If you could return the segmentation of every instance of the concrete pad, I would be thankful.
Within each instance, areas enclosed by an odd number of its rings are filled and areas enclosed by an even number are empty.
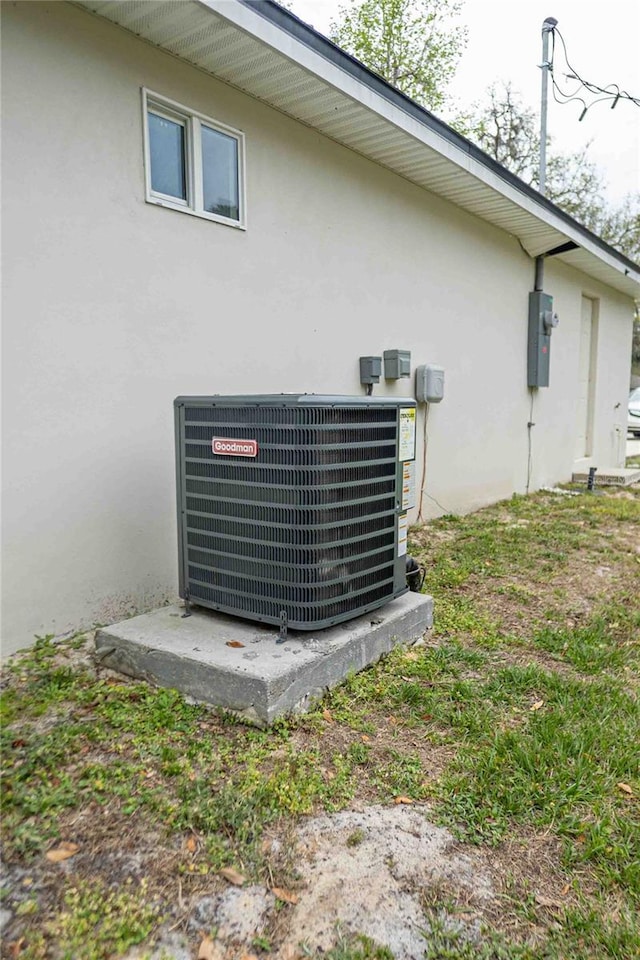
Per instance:
[[[322,693],[343,680],[348,673],[361,670],[398,645],[411,643],[419,639],[432,624],[433,602],[431,597],[410,592],[367,615],[315,632],[290,631],[286,642],[277,645],[278,629],[195,607],[191,616],[184,619],[181,606],[170,606],[100,629],[96,637],[97,657],[103,665],[130,676],[148,680],[160,686],[175,688],[193,700],[239,713],[249,722],[265,725],[286,714],[306,711]]]
[[[640,468],[612,467],[602,466],[604,467],[598,467],[595,476],[595,482],[596,486],[607,486],[611,485],[622,486],[630,485],[640,481]],[[587,469],[572,473],[572,481],[575,483],[587,483],[589,478],[589,471]]]

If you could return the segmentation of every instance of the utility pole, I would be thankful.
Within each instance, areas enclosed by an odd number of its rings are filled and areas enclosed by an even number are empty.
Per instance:
[[[542,62],[540,66],[542,71],[541,94],[540,148],[539,177],[539,192],[544,196],[546,184],[546,160],[547,126],[548,84],[548,76],[551,66],[549,59],[549,36],[553,31],[558,22],[554,17],[547,17],[544,21],[542,27]]]

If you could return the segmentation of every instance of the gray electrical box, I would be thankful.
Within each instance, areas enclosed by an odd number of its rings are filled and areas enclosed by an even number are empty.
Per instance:
[[[386,350],[383,352],[384,362],[384,375],[386,380],[395,380],[410,377],[411,369],[411,356],[410,351],[394,349],[395,350]]]
[[[374,384],[379,382],[382,371],[382,359],[378,356],[363,356],[359,358],[360,372],[360,382],[363,384]]]
[[[551,332],[558,324],[558,318],[553,309],[553,297],[541,291],[534,291],[529,294],[528,356],[528,387],[547,387],[549,383]]]
[[[416,401],[424,403],[438,403],[443,399],[444,393],[444,376],[445,372],[443,367],[432,364],[418,366],[416,370]]]

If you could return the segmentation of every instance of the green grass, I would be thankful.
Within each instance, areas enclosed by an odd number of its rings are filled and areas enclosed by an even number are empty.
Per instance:
[[[318,954],[311,949],[303,955],[318,958],[322,957],[326,960],[394,960],[393,955],[389,949],[379,945],[369,938],[361,934],[352,936],[343,935],[339,933],[337,946],[325,953]]]
[[[145,940],[160,919],[158,908],[145,902],[146,884],[144,879],[140,886],[134,888],[131,882],[118,891],[109,890],[101,882],[83,883],[69,887],[65,893],[62,907],[54,917],[45,921],[45,930],[56,945],[56,956],[61,960],[102,960],[106,956],[121,956],[125,950]],[[44,960],[48,955],[46,938],[41,935],[34,938],[25,951],[18,954],[24,960]]]
[[[564,840],[567,863],[591,862],[604,885],[620,884],[635,901],[640,901],[640,819],[637,806],[616,785],[621,782],[640,788],[637,742],[640,718],[637,701],[617,683],[572,681],[532,668],[512,669],[477,687],[476,696],[495,702],[496,693],[504,707],[519,709],[514,727],[487,729],[469,745],[463,745],[454,763],[437,785],[438,808],[443,821],[455,826],[459,835],[475,842],[502,840],[516,822],[539,828],[552,827]],[[536,711],[525,710],[532,698],[544,704]]]
[[[535,632],[531,640],[535,647],[553,653],[583,672],[589,674],[599,674],[604,670],[616,670],[637,665],[640,654],[640,612],[629,604],[632,598],[627,598],[627,602],[618,601],[609,604],[589,620],[586,624],[572,627],[546,627]]]
[[[640,564],[632,543],[640,542],[640,497],[626,493],[620,496],[560,498],[542,494],[516,498],[466,517],[444,517],[413,533],[412,552],[427,569],[426,590],[436,596],[436,621],[427,647],[395,650],[380,663],[349,678],[309,714],[262,731],[185,702],[178,693],[127,680],[104,679],[70,659],[81,637],[56,645],[49,636],[9,663],[0,703],[4,776],[2,787],[4,856],[9,865],[36,871],[45,851],[68,837],[69,824],[88,811],[97,823],[102,810],[122,830],[156,830],[171,859],[171,876],[190,880],[232,865],[256,880],[272,879],[263,844],[265,831],[291,826],[310,813],[342,809],[355,801],[390,803],[400,798],[432,804],[429,816],[450,827],[463,840],[487,848],[534,833],[553,837],[562,853],[557,867],[578,893],[550,917],[526,895],[505,928],[488,924],[478,944],[468,942],[446,919],[456,904],[428,903],[425,916],[425,958],[543,960],[640,957],[640,799],[638,676],[640,629]],[[14,904],[25,936],[24,960],[77,956],[105,960],[149,936],[163,912],[162,883],[150,876],[148,889],[113,889],[101,872],[78,874],[73,865],[44,909],[40,894],[24,891]],[[390,960],[390,952],[364,938],[338,938],[330,960]],[[442,774],[428,777],[424,759],[432,749],[441,759]],[[526,940],[532,923],[545,932],[534,946]],[[186,854],[183,841],[197,836],[197,849]],[[345,842],[355,850],[362,838],[355,831]]]

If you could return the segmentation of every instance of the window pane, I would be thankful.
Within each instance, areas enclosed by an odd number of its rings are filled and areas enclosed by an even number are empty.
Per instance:
[[[233,219],[239,220],[238,161],[238,144],[236,139],[209,128],[203,124],[201,128],[202,134],[203,178],[203,203],[206,211]]]
[[[148,116],[151,169],[151,184],[152,190],[166,195],[186,200],[185,153],[185,128],[181,124],[149,112]]]

